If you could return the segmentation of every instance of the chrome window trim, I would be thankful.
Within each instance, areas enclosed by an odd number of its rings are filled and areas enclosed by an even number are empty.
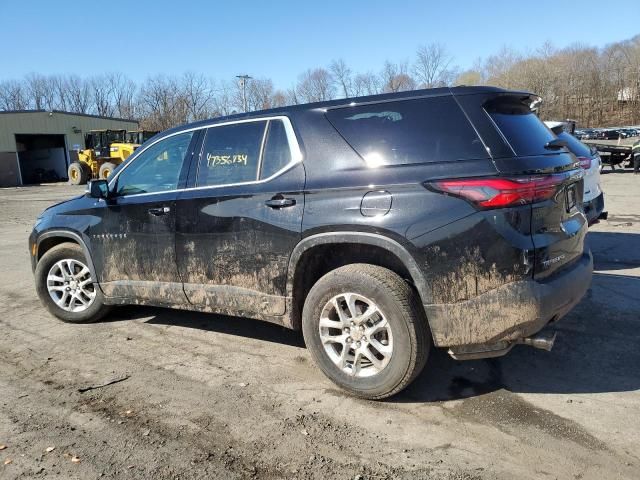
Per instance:
[[[109,181],[109,189],[113,188],[120,174],[142,154],[146,150],[156,144],[170,137],[190,132],[206,129],[238,124],[263,121],[279,120],[283,122],[291,154],[292,161],[270,176],[264,179],[245,182],[185,188],[135,194],[118,196],[118,198],[129,198],[196,190],[213,189],[266,183],[283,174],[303,161],[303,154],[300,148],[298,140],[289,117],[281,115],[272,116],[228,121],[224,122],[193,127],[170,133],[159,138],[142,149],[138,149],[133,155],[135,155],[117,174],[114,178]],[[199,163],[200,158],[196,159]]]

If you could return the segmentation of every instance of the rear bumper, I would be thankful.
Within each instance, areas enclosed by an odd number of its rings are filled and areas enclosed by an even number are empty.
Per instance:
[[[544,281],[527,280],[512,282],[468,300],[451,304],[430,304],[424,305],[435,345],[439,347],[450,347],[453,356],[457,351],[461,354],[473,353],[475,358],[489,357],[505,353],[518,340],[535,334],[551,321],[557,320],[570,311],[582,298],[590,286],[593,267],[593,260],[590,252],[585,252],[578,261]]]
[[[603,193],[599,193],[601,194],[589,201],[583,203],[583,209],[589,225],[595,222],[600,216],[604,209],[604,197]]]

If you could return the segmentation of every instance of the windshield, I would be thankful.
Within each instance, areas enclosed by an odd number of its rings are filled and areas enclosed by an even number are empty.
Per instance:
[[[123,132],[117,131],[108,131],[106,134],[108,144],[119,142],[123,142],[124,140],[124,136]]]
[[[127,132],[126,137],[127,143],[137,144],[141,143],[143,143],[138,140],[138,132]]]

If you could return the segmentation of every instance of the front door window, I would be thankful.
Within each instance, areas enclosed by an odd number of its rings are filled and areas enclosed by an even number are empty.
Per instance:
[[[166,138],[149,147],[133,160],[132,164],[127,166],[117,178],[116,194],[121,196],[169,191],[177,189],[184,159],[190,143],[193,132],[186,132]]]

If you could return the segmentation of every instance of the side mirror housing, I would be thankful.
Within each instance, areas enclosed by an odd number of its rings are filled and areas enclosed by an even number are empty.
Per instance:
[[[109,189],[107,180],[103,179],[93,180],[89,181],[87,188],[87,193],[89,197],[94,198],[101,199],[99,198],[105,199],[109,198]]]

